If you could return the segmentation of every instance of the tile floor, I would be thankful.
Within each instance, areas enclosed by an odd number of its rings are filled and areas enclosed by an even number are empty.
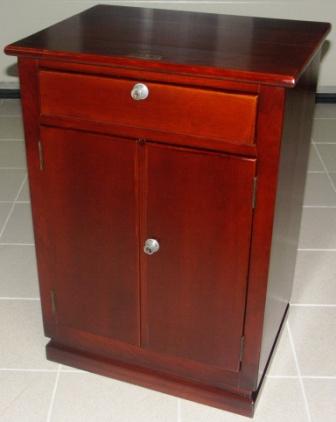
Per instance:
[[[1,422],[91,422],[95,421],[128,422],[242,422],[248,419],[170,396],[48,362],[44,356],[44,345],[48,339],[43,338],[31,222],[20,106],[18,100],[0,100],[0,418]],[[273,361],[255,417],[256,422],[332,422],[336,420],[336,174],[336,105],[317,105],[316,112],[297,264],[290,316]]]

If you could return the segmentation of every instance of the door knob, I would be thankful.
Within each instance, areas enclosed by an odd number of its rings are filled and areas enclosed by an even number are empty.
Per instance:
[[[147,98],[149,94],[149,90],[147,86],[145,84],[141,83],[138,83],[134,85],[132,90],[131,93],[131,97],[135,100],[143,100]]]
[[[159,252],[158,251],[160,247],[159,242],[155,239],[147,239],[145,242],[144,247],[144,251],[147,255],[151,255],[157,252]]]

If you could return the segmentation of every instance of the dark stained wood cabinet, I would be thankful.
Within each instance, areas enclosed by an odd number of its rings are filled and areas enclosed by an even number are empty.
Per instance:
[[[45,333],[51,338],[46,357],[53,360],[242,414],[252,416],[260,387],[288,309],[297,245],[321,44],[331,28],[328,24],[108,6],[97,6],[7,47],[6,53],[18,56],[34,227]]]

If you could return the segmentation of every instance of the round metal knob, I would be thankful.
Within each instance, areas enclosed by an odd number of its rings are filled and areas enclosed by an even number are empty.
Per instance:
[[[149,90],[147,86],[145,84],[141,83],[136,83],[138,84],[135,84],[131,92],[131,97],[135,100],[143,100],[147,98],[149,94]]]
[[[145,241],[144,248],[144,252],[149,255],[151,255],[157,252],[159,252],[158,251],[160,247],[159,242],[155,239],[148,239]]]

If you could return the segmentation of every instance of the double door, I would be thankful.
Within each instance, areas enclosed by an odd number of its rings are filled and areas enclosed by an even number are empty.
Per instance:
[[[243,332],[252,218],[253,181],[255,173],[255,160],[217,153],[63,129],[42,127],[41,134],[44,163],[42,188],[44,199],[43,218],[46,222],[47,234],[44,262],[50,276],[49,282],[57,305],[54,317],[56,325],[90,333],[157,353],[219,367],[232,371],[239,371],[241,337]],[[147,239],[154,239],[154,250],[144,248]]]

